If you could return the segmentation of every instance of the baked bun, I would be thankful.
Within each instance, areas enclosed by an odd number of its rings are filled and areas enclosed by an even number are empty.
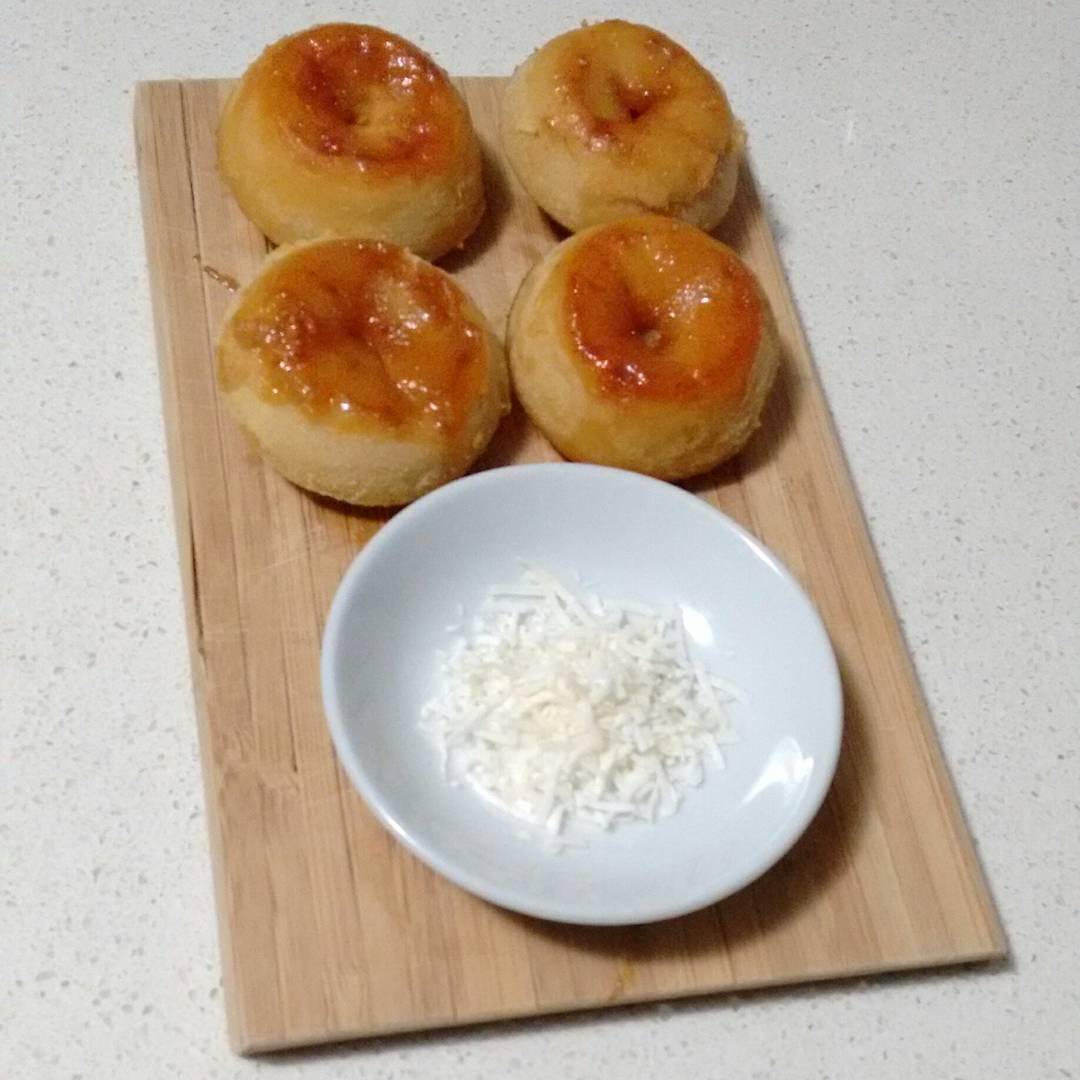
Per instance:
[[[729,248],[692,226],[659,215],[640,215],[580,232],[554,248],[527,276],[510,311],[508,348],[514,387],[528,415],[555,447],[568,458],[630,469],[666,479],[680,479],[710,469],[739,450],[754,430],[778,366],[778,338],[772,311],[753,273]]]
[[[333,498],[365,506],[401,505],[462,474],[484,449],[509,406],[505,353],[475,306],[448,275],[402,248],[380,242],[356,239],[326,239],[282,247],[268,257],[256,278],[237,296],[225,320],[217,351],[218,384],[233,414],[271,463],[295,484]]]
[[[246,71],[226,105],[218,135],[219,169],[244,212],[275,244],[330,235],[372,238],[402,245],[426,258],[436,258],[462,243],[479,222],[484,206],[480,148],[465,104],[442,70],[418,47],[398,36],[368,25],[328,24],[295,34],[270,46]]]
[[[577,29],[550,40],[515,71],[504,95],[501,121],[503,146],[519,180],[539,206],[571,232],[642,211],[668,214],[707,230],[719,223],[733,200],[744,137],[718,81],[682,47],[655,29],[614,19]]]

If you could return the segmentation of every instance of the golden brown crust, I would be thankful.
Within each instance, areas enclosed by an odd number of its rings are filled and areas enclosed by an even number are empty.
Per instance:
[[[245,73],[227,103],[218,134],[219,167],[245,214],[276,244],[329,235],[358,236],[395,242],[433,259],[461,244],[481,219],[483,202],[480,149],[465,104],[443,71],[413,43],[375,27],[331,23],[295,34],[269,46]]]
[[[710,469],[741,449],[755,428],[779,363],[778,337],[772,311],[753,274],[731,250],[692,226],[659,216],[643,215],[580,232],[553,249],[527,276],[512,306],[508,329],[508,350],[515,391],[532,420],[565,457],[641,471],[665,479],[681,479]]]
[[[667,213],[708,230],[718,223],[732,202],[744,135],[729,108],[722,86],[685,49],[656,30],[616,19],[573,30],[548,42],[515,71],[504,96],[501,121],[503,146],[521,183],[546,212],[573,231],[639,212]]]
[[[359,505],[399,505],[464,472],[487,444],[508,407],[508,379],[503,351],[478,310],[448,275],[401,248],[374,241],[331,239],[284,246],[267,259],[258,276],[234,299],[219,339],[216,364],[220,390],[237,420],[275,467],[299,486]]]

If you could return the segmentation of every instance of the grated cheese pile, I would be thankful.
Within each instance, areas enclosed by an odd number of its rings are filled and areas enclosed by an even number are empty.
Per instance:
[[[424,706],[422,723],[442,752],[445,773],[452,783],[462,778],[498,805],[558,839],[568,827],[587,822],[604,829],[633,820],[652,822],[676,812],[684,792],[701,784],[706,754],[723,764],[722,746],[738,741],[724,709],[727,702],[746,699],[737,688],[708,674],[692,659],[679,610],[608,604],[593,595],[581,600],[547,572],[529,567],[518,585],[493,588],[470,625],[439,658],[443,692]]]

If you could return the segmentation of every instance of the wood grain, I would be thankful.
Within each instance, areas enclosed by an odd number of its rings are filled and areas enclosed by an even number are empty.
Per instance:
[[[215,172],[214,134],[229,81],[141,83],[136,100],[137,150],[216,886],[229,1028],[236,1049],[250,1052],[366,1035],[1002,956],[1004,939],[926,711],[752,177],[744,168],[736,203],[720,234],[752,264],[775,306],[783,343],[783,370],[762,429],[736,463],[692,485],[693,490],[743,523],[781,556],[815,599],[836,647],[845,688],[845,738],[836,782],[812,829],[779,866],[735,897],[699,914],[646,928],[586,929],[547,924],[501,911],[464,893],[427,870],[377,826],[337,765],[321,711],[317,660],[323,621],[340,575],[386,515],[344,511],[299,492],[262,463],[218,405],[211,348],[230,294],[207,270],[248,281],[266,253],[266,243],[234,204]],[[499,327],[525,270],[555,241],[554,231],[503,168],[494,138],[500,79],[462,79],[461,85],[488,150],[490,212],[468,248],[444,262]],[[515,413],[502,428],[483,464],[556,459],[547,443]]]

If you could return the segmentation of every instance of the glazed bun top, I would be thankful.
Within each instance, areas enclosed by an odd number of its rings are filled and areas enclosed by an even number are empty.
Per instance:
[[[470,409],[487,384],[488,372],[486,332],[478,311],[448,276],[397,246],[375,241],[336,239],[299,244],[274,257],[238,299],[223,331],[229,347],[219,350],[219,377],[225,393],[244,387],[270,402],[298,406],[311,420],[338,430],[358,432],[391,431],[406,437],[453,438],[468,422]]]
[[[446,168],[463,140],[471,139],[471,124],[466,108],[444,72],[427,54],[402,37],[373,26],[342,23],[321,25],[287,37],[267,48],[244,77],[262,83],[260,100],[292,137],[312,154],[368,173],[394,175],[403,172],[418,176]]]
[[[675,402],[710,398],[721,404],[736,406],[746,395],[768,314],[754,275],[729,248],[693,227],[667,217],[640,214],[590,231],[567,253],[563,328],[589,387],[602,396],[624,400]]]
[[[690,200],[708,184],[719,160],[739,138],[736,123],[721,85],[685,48],[655,29],[616,19],[578,28],[551,40],[529,59],[524,67],[529,96],[527,115],[515,118],[527,128],[534,124],[563,141],[568,150],[631,159],[636,176],[648,169],[659,201]],[[607,178],[618,189],[618,176]]]

